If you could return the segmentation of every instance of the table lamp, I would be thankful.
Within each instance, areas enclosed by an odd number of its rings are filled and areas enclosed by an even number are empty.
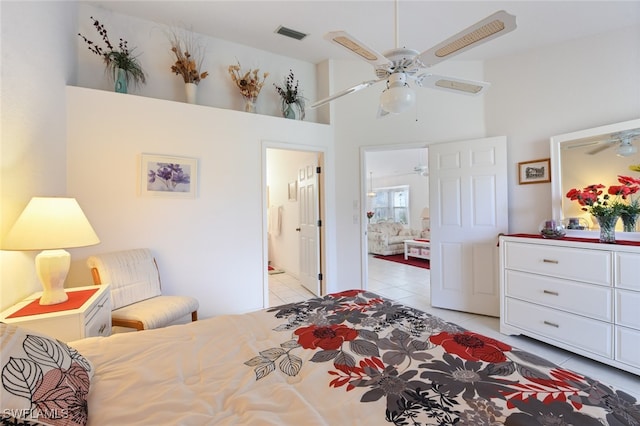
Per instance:
[[[8,233],[3,243],[3,249],[10,250],[44,250],[35,257],[36,273],[43,287],[43,291],[39,304],[44,305],[51,305],[61,303],[67,300],[68,296],[64,290],[64,284],[70,265],[70,255],[64,248],[84,247],[100,243],[100,241],[76,200],[72,198],[52,197],[33,197]]]

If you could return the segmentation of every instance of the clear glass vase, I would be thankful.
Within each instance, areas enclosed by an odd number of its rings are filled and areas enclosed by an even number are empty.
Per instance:
[[[637,222],[639,215],[638,213],[634,214],[633,214],[624,213],[619,216],[622,220],[623,224],[623,231],[626,232],[636,232]]]
[[[615,235],[615,227],[619,217],[613,214],[611,215],[606,215],[596,216],[600,229],[599,241],[603,243],[610,243],[612,244],[616,242]]]
[[[254,113],[256,113],[256,99],[250,98],[245,98],[245,104],[244,108],[245,112]]]

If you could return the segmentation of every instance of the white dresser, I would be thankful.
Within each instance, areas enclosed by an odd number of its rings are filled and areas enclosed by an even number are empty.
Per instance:
[[[544,239],[533,236],[500,236],[500,268],[501,294],[500,331],[504,334],[523,334],[636,374],[640,374],[640,246],[620,244],[603,244],[595,242]]]

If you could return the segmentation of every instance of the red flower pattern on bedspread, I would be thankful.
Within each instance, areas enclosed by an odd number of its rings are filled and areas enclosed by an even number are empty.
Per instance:
[[[384,419],[396,425],[451,425],[600,425],[640,425],[640,406],[634,398],[624,392],[615,390],[590,378],[563,369],[542,358],[483,335],[472,332],[421,311],[361,290],[351,290],[268,309],[285,322],[273,329],[290,335],[276,348],[266,348],[244,364],[254,368],[256,380],[261,380],[278,369],[285,375],[296,376],[307,362],[318,365],[331,362],[335,370],[328,368],[328,387],[344,389],[363,403],[384,401]]]
[[[293,333],[298,336],[298,343],[305,349],[313,349],[320,348],[326,350],[335,350],[340,348],[345,341],[353,341],[358,335],[357,330],[341,325],[320,326],[312,325],[306,327],[301,327]]]
[[[511,350],[511,346],[498,341],[476,333],[465,331],[466,332],[453,334],[447,332],[443,332],[430,337],[430,341],[435,344],[442,345],[446,352],[455,354],[466,360],[479,360],[494,363],[504,362],[508,360],[503,352]]]

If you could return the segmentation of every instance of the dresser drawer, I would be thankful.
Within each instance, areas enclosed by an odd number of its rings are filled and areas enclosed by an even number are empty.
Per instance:
[[[609,287],[581,283],[528,273],[505,270],[505,291],[508,296],[568,311],[601,320],[611,322],[613,321],[613,311],[612,294],[613,290]]]
[[[509,269],[542,274],[562,278],[608,286],[612,286],[612,269],[611,252],[607,251],[559,247],[547,245],[530,244],[513,242],[506,242],[505,253],[505,267]]]
[[[640,330],[640,293],[637,292],[615,289],[616,308],[615,321],[617,325],[622,325]]]
[[[616,279],[615,284],[617,287],[640,291],[640,254],[621,252],[616,252],[615,256],[616,260]]]
[[[505,301],[505,314],[504,320],[506,324],[576,347],[607,358],[613,358],[613,324],[603,322],[529,303],[507,297]]]
[[[640,364],[640,331],[617,326],[615,331],[616,335],[615,354],[615,358],[616,360],[630,365],[639,368]]]

